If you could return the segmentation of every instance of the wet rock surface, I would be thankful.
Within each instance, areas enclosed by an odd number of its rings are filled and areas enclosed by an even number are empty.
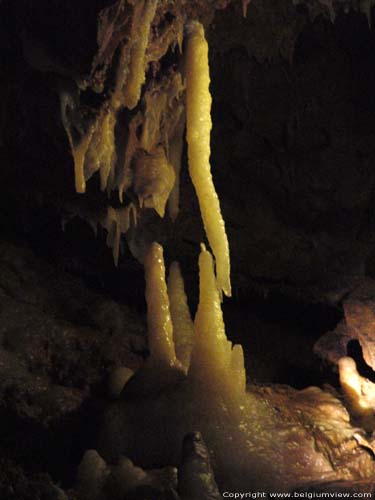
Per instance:
[[[374,355],[374,348],[375,336],[374,332],[375,316],[375,280],[368,278],[343,300],[344,321],[343,319],[334,330],[323,335],[317,342],[314,347],[315,352],[326,362],[336,365],[340,357],[349,355],[356,358],[364,375],[373,380],[375,364]]]
[[[29,251],[12,244],[0,242],[0,315],[1,319],[0,380],[0,413],[2,421],[1,443],[1,458],[14,459],[20,468],[19,475],[4,474],[1,479],[3,488],[15,488],[14,498],[30,498],[17,492],[18,482],[31,483],[36,490],[43,479],[23,477],[22,467],[36,474],[46,470],[56,479],[70,484],[76,473],[75,468],[90,437],[96,418],[102,407],[101,399],[106,394],[105,381],[111,371],[118,366],[126,365],[135,369],[139,366],[146,349],[143,322],[135,312],[85,288],[81,282],[49,265]]]
[[[234,293],[240,307],[231,314],[242,317],[231,338],[249,337],[248,349],[252,350],[252,329],[256,328],[254,352],[263,353],[264,338],[275,345],[249,367],[253,379],[289,382],[297,374],[300,387],[318,380],[319,363],[307,354],[318,332],[305,339],[303,328],[271,327],[240,311],[255,297],[267,305],[280,298],[296,303],[344,304],[346,321],[316,348],[333,364],[346,353],[351,340],[359,340],[366,362],[373,367],[373,283],[358,288],[367,273],[374,276],[374,98],[374,30],[369,30],[366,16],[361,12],[338,13],[333,26],[329,11],[317,1],[309,10],[288,0],[252,0],[245,20],[238,2],[214,15],[215,9],[227,7],[228,1],[164,2],[153,27],[153,53],[163,53],[157,35],[173,36],[171,17],[183,12],[186,17],[198,15],[209,27],[213,107],[213,176],[219,193],[231,245]],[[82,104],[89,113],[99,107],[112,83],[111,62],[116,60],[126,26],[126,16],[115,23],[116,13],[124,7],[124,1],[39,2],[37,6],[25,1],[0,1],[0,90],[4,100],[0,110],[0,224],[3,238],[18,243],[0,242],[0,414],[2,420],[0,498],[65,498],[56,483],[66,490],[72,485],[83,452],[92,444],[97,419],[107,405],[105,380],[113,370],[124,365],[136,371],[147,354],[143,322],[130,306],[143,310],[143,271],[126,249],[118,270],[113,268],[110,251],[105,248],[106,232],[99,229],[96,241],[87,222],[110,202],[93,177],[84,201],[74,194],[73,163],[60,115],[59,89],[73,92],[78,84],[87,89]],[[175,225],[150,218],[149,227],[166,243],[166,255],[181,260],[193,306],[196,301],[196,255],[204,234],[195,196],[184,164],[182,176],[181,213]],[[327,460],[342,472],[354,455],[354,470],[373,453],[350,436],[343,449],[322,435],[316,426],[311,436]],[[178,62],[169,53],[150,68],[149,77]],[[176,492],[162,493],[145,488],[133,498],[176,498]],[[321,488],[367,488],[363,483],[334,483]],[[288,389],[294,407],[314,409],[314,401],[300,403]],[[269,398],[283,406],[288,398],[275,392]],[[119,122],[126,126],[132,114],[125,110]],[[65,235],[60,228],[61,220],[69,219]],[[71,490],[65,494],[72,500],[76,494]],[[332,321],[323,322],[333,332]],[[287,364],[290,374],[283,373]],[[301,428],[310,424],[298,422]]]

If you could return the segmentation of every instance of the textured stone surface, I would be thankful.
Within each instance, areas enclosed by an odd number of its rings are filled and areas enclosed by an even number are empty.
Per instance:
[[[349,354],[348,349],[349,342],[355,341],[359,342],[365,363],[374,370],[375,368],[375,280],[367,278],[363,283],[347,296],[343,302],[343,307],[345,319],[338,324],[335,330],[327,333],[320,338],[316,343],[314,347],[316,354],[329,363],[336,365],[340,358]]]
[[[222,204],[231,246],[234,293],[242,297],[254,292],[264,294],[275,291],[299,300],[335,303],[356,286],[364,276],[368,258],[374,247],[373,193],[374,177],[372,165],[375,158],[373,88],[375,73],[372,58],[375,40],[364,15],[358,12],[339,13],[334,26],[327,15],[310,16],[307,10],[287,0],[253,0],[249,6],[247,19],[243,18],[239,1],[216,14],[209,32],[213,102],[213,173]],[[97,52],[96,39],[97,17],[100,9],[109,7],[109,2],[96,2],[86,17],[83,1],[76,9],[68,1],[61,10],[57,1],[49,4],[47,20],[41,6],[17,16],[8,2],[2,4],[10,9],[6,28],[3,32],[1,73],[12,77],[2,82],[7,103],[1,114],[0,123],[6,123],[1,142],[3,201],[23,237],[44,240],[43,226],[57,224],[61,214],[70,211],[79,198],[73,192],[73,165],[68,143],[60,120],[57,88],[61,83],[70,89],[74,78],[36,68],[24,52],[22,34],[26,29],[34,40],[42,23],[43,46],[54,51],[54,60],[65,60],[81,76],[89,73]],[[174,228],[168,222],[154,232],[170,243],[167,253],[173,258],[178,254],[191,275],[198,246],[204,237],[196,200],[185,171],[182,176],[182,212]],[[102,279],[107,272],[105,261],[91,263],[93,240],[89,230],[79,229],[80,244],[71,266],[80,272],[88,267]],[[90,211],[102,209],[109,203],[93,178],[80,214],[88,220]],[[227,2],[184,2],[183,10],[188,17],[195,11],[206,20],[212,20],[214,9],[224,7]],[[100,22],[106,20],[112,52],[118,44],[123,28],[110,24],[104,10]],[[86,92],[83,105],[95,108],[105,95]],[[164,2],[159,16],[168,8],[175,14],[178,5]],[[14,230],[2,210],[4,227]],[[169,55],[162,64],[172,65],[177,62]],[[105,235],[99,231],[98,247],[103,246]],[[127,269],[132,266],[125,257],[120,264]],[[51,48],[49,41],[52,32],[58,34]],[[69,230],[65,240],[78,237]],[[157,225],[156,217],[150,222],[153,227]],[[118,203],[115,194],[111,203]],[[85,30],[75,29],[82,24]]]
[[[26,476],[18,485],[13,483],[13,474],[3,475],[0,479],[0,488],[23,488],[23,482],[36,490],[42,486],[44,480],[31,479],[27,471],[48,471],[57,478],[69,483],[75,474],[76,463],[85,447],[96,418],[96,412],[100,413],[102,406],[100,399],[105,393],[105,380],[111,370],[118,366],[126,365],[136,369],[140,364],[146,348],[143,324],[135,312],[87,289],[82,283],[38,258],[31,252],[13,244],[0,242],[0,414],[2,421],[2,449],[0,457],[14,460],[19,467],[19,474]],[[17,499],[29,498],[26,493],[15,493]],[[6,468],[11,471],[13,467],[11,461]]]
[[[368,279],[350,295],[348,299],[344,301],[344,305],[345,319],[349,336],[353,339],[357,339],[361,345],[364,359],[371,368],[375,371],[375,281]]]
[[[84,199],[74,194],[72,155],[61,123],[58,89],[75,90],[75,82],[93,87],[84,93],[83,106],[95,110],[105,98],[113,74],[104,67],[116,58],[126,19],[114,25],[111,17],[124,1],[37,2],[4,0],[0,1],[0,91],[3,99],[0,111],[0,223],[3,237],[18,241],[54,262],[52,267],[13,245],[0,244],[0,410],[4,420],[4,453],[16,461],[8,467],[20,468],[22,490],[15,490],[19,500],[27,495],[34,477],[28,469],[47,470],[70,485],[93,421],[106,404],[101,400],[106,373],[124,363],[135,369],[146,352],[139,319],[104,295],[89,292],[81,281],[85,281],[142,309],[143,305],[143,272],[126,251],[118,270],[114,270],[102,230],[95,241],[90,228],[75,215],[87,220],[110,203],[94,178]],[[241,1],[214,16],[214,9],[224,7],[228,1],[163,1],[157,22],[161,21],[166,10],[184,12],[187,18],[198,14],[204,22],[213,21],[209,33],[213,100],[213,172],[224,212],[232,250],[234,295],[247,305],[249,295],[277,294],[297,301],[337,303],[358,286],[367,271],[374,274],[374,119],[374,31],[369,32],[366,17],[359,13],[339,14],[332,26],[327,9],[314,2],[310,12],[288,0],[251,0],[246,20],[242,18]],[[168,240],[166,255],[181,259],[193,301],[196,296],[196,253],[204,236],[196,201],[185,166],[182,176],[182,212],[175,226],[145,215],[156,239]],[[359,297],[346,308],[352,331],[372,350],[371,326],[373,313],[370,298]],[[148,78],[180,62],[169,54],[148,73]],[[99,24],[110,40],[108,51],[97,45],[98,15],[102,11]],[[316,431],[313,438],[331,460],[330,447]],[[345,468],[354,442],[350,439],[338,467]],[[334,346],[331,359],[336,359],[345,347],[341,337],[339,349]],[[10,473],[1,483],[12,489],[15,481]],[[63,235],[59,222],[73,216]],[[65,269],[75,272],[77,281],[66,276]],[[129,122],[128,111],[120,117],[124,126]],[[251,334],[252,325],[239,330]],[[370,350],[364,356],[373,364]],[[275,364],[270,356],[265,358],[270,366]],[[285,396],[278,403],[285,406]]]

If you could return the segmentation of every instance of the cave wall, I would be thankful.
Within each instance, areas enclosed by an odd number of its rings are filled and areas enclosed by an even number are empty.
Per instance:
[[[212,163],[214,177],[221,200],[231,247],[234,291],[238,295],[278,293],[305,301],[337,302],[360,281],[372,261],[374,222],[373,218],[374,102],[372,92],[375,74],[372,56],[375,40],[364,15],[358,12],[340,13],[334,25],[323,6],[313,17],[303,5],[295,6],[287,0],[269,1],[254,0],[248,7],[247,19],[243,17],[241,3],[233,2],[230,7],[217,11],[209,32],[213,103]],[[76,8],[72,3],[55,1],[44,7],[3,1],[2,8],[7,20],[2,31],[1,86],[4,99],[1,114],[1,144],[2,226],[11,234],[53,247],[43,228],[48,227],[58,244],[68,248],[68,262],[80,272],[100,273],[102,265],[108,273],[110,257],[93,249],[94,242],[89,229],[69,229],[65,239],[55,228],[61,217],[79,197],[74,193],[72,158],[59,114],[58,86],[62,84],[70,87],[74,76],[88,73],[96,48],[96,28],[99,12],[111,2],[97,2],[88,9],[83,1]],[[187,267],[191,267],[197,252],[193,247],[204,238],[189,178],[183,174],[182,212],[174,230],[169,224],[160,231],[173,236],[170,253],[179,254]],[[105,205],[106,196],[99,193],[97,181],[93,179],[85,202],[88,207]],[[94,106],[98,98],[93,92],[86,92],[85,104]],[[81,243],[61,243],[70,238],[69,230]],[[206,6],[206,19],[212,20],[213,9]],[[120,267],[128,268],[131,257],[125,257]],[[105,235],[99,235],[101,245]]]
[[[212,67],[214,104],[213,159],[219,191],[224,193],[223,202],[233,257],[234,286],[253,282],[265,290],[279,289],[314,300],[337,301],[362,278],[373,245],[374,219],[374,106],[373,89],[375,74],[373,58],[375,40],[373,31],[369,31],[366,17],[360,13],[339,14],[334,25],[324,14],[311,19],[306,9],[297,10],[287,2],[254,2],[250,5],[247,19],[241,18],[236,5],[218,14],[212,32]]]

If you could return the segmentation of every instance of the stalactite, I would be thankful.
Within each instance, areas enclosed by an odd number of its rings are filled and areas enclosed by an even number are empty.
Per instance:
[[[150,154],[141,154],[135,159],[134,176],[134,191],[139,199],[139,203],[141,207],[154,208],[160,217],[164,217],[166,203],[175,181],[175,176],[173,168],[168,162],[163,147],[158,147]]]
[[[73,158],[74,164],[75,188],[77,193],[84,193],[86,189],[86,185],[84,172],[84,168],[86,153],[88,149],[93,135],[95,131],[95,124],[91,124],[82,136],[78,140],[73,136],[74,126],[70,115],[77,111],[78,99],[77,95],[73,95],[69,90],[62,88],[59,93],[60,99],[60,113],[63,126],[68,137],[69,142]]]
[[[131,168],[131,164],[136,151],[139,147],[139,141],[137,135],[138,129],[142,123],[143,119],[142,115],[139,111],[131,120],[128,127],[128,133],[125,154],[124,162],[119,176],[118,185],[119,199],[122,204],[123,200],[123,194],[131,185],[133,181],[133,172]]]
[[[251,0],[242,0],[242,13],[244,18],[248,17],[247,16],[247,12],[248,6],[250,4]]]
[[[194,22],[189,26],[189,30],[186,55],[186,76],[187,84],[186,96],[187,134],[189,169],[190,175],[198,197],[201,214],[209,242],[215,256],[218,286],[227,296],[231,296],[229,247],[223,218],[221,212],[219,200],[213,184],[210,165],[210,134],[212,125],[211,118],[211,97],[209,89],[210,80],[208,58],[208,45],[205,38],[203,26],[199,22]]]
[[[137,220],[137,214],[136,209],[132,203],[126,207],[115,209],[112,207],[108,207],[106,216],[100,223],[107,231],[107,246],[113,249],[113,255],[115,266],[119,265],[118,264],[120,249],[121,235],[126,233],[132,223],[135,225]]]
[[[146,51],[149,39],[149,35],[152,21],[156,11],[158,0],[136,0],[134,3],[134,12],[132,22],[132,26],[130,38],[132,41],[132,45],[130,55],[130,67],[128,77],[122,90],[123,94],[122,103],[129,109],[134,109],[140,98],[142,85],[145,83],[146,57]]]
[[[101,183],[101,189],[104,191],[108,186],[108,182],[111,173],[114,169],[116,160],[115,139],[115,133],[116,117],[115,113],[111,108],[107,109],[103,109],[97,120],[94,135],[93,133],[85,159],[85,180],[88,180],[95,172],[99,170]]]

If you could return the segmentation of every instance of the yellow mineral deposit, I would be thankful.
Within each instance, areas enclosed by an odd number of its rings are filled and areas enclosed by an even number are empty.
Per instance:
[[[128,382],[117,405],[110,409],[105,421],[100,441],[100,453],[110,460],[121,454],[128,456],[138,465],[148,468],[155,465],[179,464],[182,438],[193,429],[199,429],[208,445],[219,484],[224,485],[227,490],[253,488],[266,490],[270,488],[285,492],[306,482],[370,478],[374,473],[373,459],[362,446],[370,446],[364,436],[359,448],[357,430],[350,425],[348,413],[336,397],[315,387],[299,391],[286,387],[275,388],[254,386],[245,391],[245,373],[242,349],[231,344],[226,337],[212,257],[203,245],[199,260],[200,297],[198,309],[194,323],[194,334],[190,365],[187,372],[177,360],[175,349],[181,349],[184,336],[177,322],[172,326],[170,311],[178,304],[191,327],[181,276],[176,265],[172,265],[168,301],[162,247],[154,242],[145,258],[146,291],[150,360]],[[343,466],[332,464],[331,451],[351,458]]]
[[[189,376],[201,380],[222,392],[227,390],[227,396],[237,395],[239,389],[243,394],[245,391],[245,377],[244,360],[241,346],[237,346],[236,350],[232,351],[232,343],[227,340],[221,307],[221,300],[217,285],[212,256],[202,244],[199,260],[199,281],[200,285],[199,306],[194,320],[195,342],[190,365]]]
[[[176,351],[176,356],[186,371],[189,366],[191,353],[194,341],[194,326],[192,321],[185,291],[184,283],[178,262],[174,262],[170,265],[168,280],[168,291],[171,319],[172,317],[174,343]]]
[[[102,112],[98,119],[97,125],[91,141],[86,155],[85,168],[85,178],[88,179],[98,170],[100,171],[101,189],[104,191],[108,186],[108,181],[113,175],[116,160],[115,139],[115,133],[116,117],[114,112],[111,108]]]
[[[211,117],[211,97],[209,89],[210,82],[208,56],[208,46],[205,36],[203,26],[198,22],[192,22],[189,27],[186,54],[186,102],[188,157],[190,175],[198,197],[201,214],[208,240],[215,256],[218,286],[227,296],[231,296],[229,247],[223,218],[221,212],[219,200],[212,179],[210,164],[210,134],[212,126]]]
[[[74,142],[71,132],[69,128],[65,126],[66,133],[67,133],[73,157],[74,165],[75,184],[75,188],[77,193],[85,193],[86,189],[86,182],[84,172],[85,161],[86,155],[88,149],[93,135],[95,130],[95,126],[93,124],[86,133],[78,143]]]
[[[186,433],[196,430],[201,431],[212,455],[215,471],[226,488],[236,490],[251,487],[264,490],[268,485],[284,492],[305,481],[356,479],[374,476],[373,459],[357,445],[347,411],[334,396],[317,388],[296,391],[290,388],[252,387],[247,393],[243,351],[241,346],[233,346],[226,336],[221,306],[222,292],[231,295],[229,247],[219,201],[212,179],[210,164],[211,101],[207,43],[202,25],[196,21],[188,24],[185,60],[186,82],[186,133],[190,176],[196,191],[207,237],[214,256],[202,245],[199,260],[199,304],[195,318],[192,322],[180,270],[177,262],[171,265],[167,288],[162,246],[153,242],[143,256],[146,285],[148,336],[150,358],[137,373],[123,372],[114,375],[112,395],[121,398],[108,413],[101,437],[100,451],[110,459],[125,453],[138,465],[149,467],[154,465],[177,464],[180,459],[181,443]],[[183,88],[181,76],[176,74],[169,91],[158,93],[148,90],[144,98],[144,108],[133,116],[129,126],[124,166],[117,181],[121,201],[125,190],[132,186],[141,206],[152,207],[163,217],[166,203],[171,195],[169,210],[173,221],[178,214],[178,182],[185,124],[184,109],[180,98]],[[130,50],[121,52],[121,72],[112,102],[112,112],[99,115],[97,123],[76,147],[67,129],[74,157],[77,192],[84,192],[87,175],[100,168],[102,189],[108,186],[115,159],[114,132],[117,107],[125,106],[132,110],[139,102],[147,63],[146,50],[158,0],[132,0],[133,10]],[[373,390],[358,374],[354,361],[344,357],[340,362],[340,380],[349,404],[370,429],[371,421],[366,419],[374,406]],[[134,206],[121,209],[109,208],[103,225],[108,231],[108,243],[113,249],[114,261],[118,261],[121,235],[128,231]],[[106,465],[91,451],[80,471],[84,475],[94,467],[99,483],[106,473]],[[331,447],[351,455],[351,463],[342,467],[332,462]],[[132,462],[125,462],[126,470],[134,471]],[[244,11],[249,2],[243,0]]]
[[[123,195],[126,191],[132,184],[134,176],[131,167],[132,161],[134,156],[136,152],[139,147],[139,143],[137,135],[137,131],[141,124],[143,119],[142,115],[139,111],[131,120],[128,127],[128,132],[126,148],[125,153],[124,163],[119,177],[118,185],[119,199],[122,204],[123,200]]]
[[[119,257],[120,249],[121,235],[126,233],[132,223],[136,226],[137,218],[136,210],[133,204],[116,209],[110,206],[107,210],[107,215],[100,223],[107,231],[107,246],[113,249],[113,254],[114,262],[117,267]]]
[[[168,293],[165,278],[165,270],[162,247],[157,243],[153,243],[145,256],[144,261],[146,287],[145,291],[147,306],[148,339],[150,354],[150,362],[155,365],[160,365],[166,367],[170,367],[176,364],[176,356],[173,338],[173,327],[170,313]]]
[[[361,425],[366,431],[371,432],[375,429],[375,384],[358,373],[355,361],[349,357],[342,357],[338,362],[340,383],[349,408],[357,424]]]
[[[137,105],[140,98],[142,85],[145,83],[146,57],[146,53],[152,21],[156,11],[158,0],[134,0],[134,10],[131,33],[132,46],[130,56],[130,64],[129,73],[123,89],[123,103],[127,108],[132,109]]]
[[[106,189],[109,177],[113,172],[116,160],[115,141],[115,133],[116,117],[114,112],[111,108],[103,109],[78,143],[74,142],[69,127],[65,127],[69,140],[73,157],[75,176],[75,184],[76,192],[83,193],[86,191],[86,182],[96,171],[100,170],[101,186],[102,190]]]
[[[144,119],[142,129],[142,134],[140,140],[140,145],[145,151],[150,153],[158,144],[160,141],[160,135],[162,123],[167,104],[168,96],[166,92],[153,92],[151,91],[146,93],[144,98],[146,110],[145,108]]]
[[[135,161],[134,182],[134,192],[138,197],[140,207],[154,208],[160,217],[164,217],[165,209],[170,193],[174,185],[175,179],[175,175],[173,167],[168,163],[163,147],[158,147],[150,154],[140,154]]]

